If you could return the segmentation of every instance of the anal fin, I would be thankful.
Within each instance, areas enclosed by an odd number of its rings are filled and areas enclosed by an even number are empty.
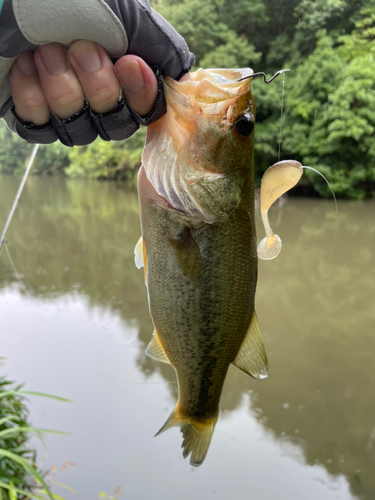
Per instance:
[[[158,338],[156,331],[155,330],[152,338],[145,351],[148,356],[158,361],[170,364],[170,362]]]
[[[258,320],[254,310],[248,330],[233,362],[234,365],[251,376],[256,379],[263,379],[268,377],[268,362],[262,337],[259,327]]]

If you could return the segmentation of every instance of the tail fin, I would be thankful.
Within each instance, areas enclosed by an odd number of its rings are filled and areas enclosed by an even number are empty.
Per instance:
[[[158,432],[156,436],[174,426],[180,426],[184,439],[182,444],[183,452],[183,457],[187,458],[191,452],[190,464],[198,468],[203,462],[206,456],[212,437],[215,426],[218,418],[218,413],[213,418],[197,419],[181,416],[176,409],[174,410],[164,425]]]

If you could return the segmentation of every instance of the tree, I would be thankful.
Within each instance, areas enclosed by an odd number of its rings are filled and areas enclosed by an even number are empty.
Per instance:
[[[375,69],[375,61],[372,55],[356,57],[347,65],[339,50],[333,48],[332,40],[324,35],[319,41],[314,52],[300,67],[287,96],[287,118],[288,126],[285,131],[284,145],[288,152],[297,152],[299,158],[304,164],[318,168],[329,179],[336,194],[353,198],[360,198],[371,195],[375,185],[375,148],[373,142],[373,136],[375,124],[375,81],[373,77]],[[319,179],[313,179],[309,174],[315,190],[324,195],[328,195],[327,189]]]
[[[190,49],[196,56],[196,66],[211,67],[238,67],[249,66],[260,60],[261,54],[257,53],[254,46],[243,36],[238,37],[238,33],[229,27],[225,20],[224,0],[186,0],[176,3],[170,0],[166,3],[154,2],[155,7],[175,28],[186,40]]]

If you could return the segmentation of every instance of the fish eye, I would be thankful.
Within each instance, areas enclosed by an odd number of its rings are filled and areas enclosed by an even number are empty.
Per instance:
[[[254,128],[254,123],[252,119],[251,119],[249,115],[244,115],[240,117],[239,117],[235,124],[236,131],[242,136],[247,137],[251,134]]]

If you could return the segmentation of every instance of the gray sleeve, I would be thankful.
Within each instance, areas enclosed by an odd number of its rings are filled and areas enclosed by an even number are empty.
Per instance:
[[[68,46],[76,39],[89,39],[104,46],[112,58],[117,58],[125,54],[128,48],[128,41],[124,27],[119,19],[103,0],[63,0],[5,0],[0,17],[0,116],[4,118],[11,130],[16,131],[16,118],[10,109],[12,104],[9,100],[11,96],[9,86],[9,71],[17,55],[26,50],[34,49],[38,46],[52,42],[58,42]]]
[[[177,79],[189,71],[194,61],[194,57],[190,52],[183,38],[158,14],[151,8],[146,0],[26,0],[4,0],[4,4],[0,17],[0,115],[5,118],[10,128],[15,131],[16,127],[14,115],[10,110],[9,72],[15,57],[22,52],[50,42],[57,42],[68,46],[77,39],[89,39],[103,46],[112,58],[116,59],[127,53],[140,56],[150,65],[158,68],[164,73]]]

